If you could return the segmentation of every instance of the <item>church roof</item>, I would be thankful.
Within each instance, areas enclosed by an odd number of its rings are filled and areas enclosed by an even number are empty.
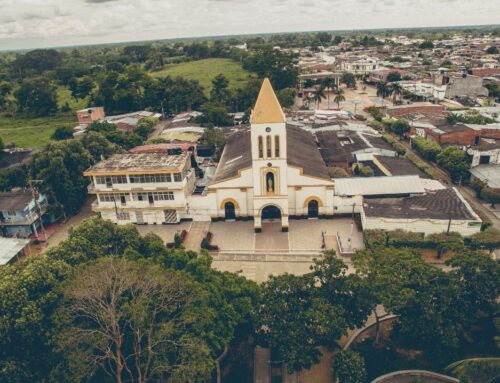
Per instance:
[[[238,176],[238,171],[252,166],[251,141],[250,128],[244,128],[234,133],[228,137],[224,150],[219,163],[217,167],[216,172],[211,184],[220,182]]]
[[[303,170],[303,175],[316,177],[331,180],[325,163],[320,153],[313,135],[309,132],[299,127],[288,125],[286,126],[287,142],[287,163],[292,166],[302,168]]]
[[[263,82],[254,108],[252,112],[251,119],[252,124],[281,123],[285,123],[285,116],[276,95],[268,78],[265,78]]]
[[[330,180],[327,168],[320,154],[313,135],[309,132],[297,127],[286,125],[287,139],[287,164],[302,169],[302,175],[309,176]],[[250,128],[244,128],[232,134],[228,139],[214,177],[211,184],[219,183],[237,176],[239,171],[248,168],[252,167],[251,141]]]

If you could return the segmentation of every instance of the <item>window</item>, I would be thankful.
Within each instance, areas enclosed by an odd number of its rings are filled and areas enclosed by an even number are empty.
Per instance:
[[[259,155],[258,153],[259,158],[264,158],[263,140],[263,138],[264,137],[260,136],[258,138],[258,147]]]
[[[280,139],[278,135],[276,135],[275,138],[275,157],[278,158],[280,157]]]
[[[99,198],[100,202],[114,202],[116,197],[116,195],[114,194],[99,194]]]
[[[16,211],[9,211],[6,213],[10,216],[15,216],[16,215]]]
[[[269,134],[266,138],[267,152],[267,158],[271,158],[272,156],[272,140],[270,135]]]
[[[130,214],[127,212],[117,212],[116,215],[117,219],[120,220],[129,220],[130,218]]]
[[[158,183],[171,182],[171,174],[133,174],[135,175],[130,175],[130,182],[133,183]]]
[[[96,176],[95,179],[96,184],[105,184],[106,182],[105,177],[103,176]]]
[[[116,176],[111,176],[111,180],[113,184],[121,184],[128,183],[126,175],[114,175]]]
[[[174,173],[174,182],[178,182],[182,181],[182,177],[181,173]]]
[[[174,200],[174,193],[172,192],[153,192],[149,193],[137,193],[133,195],[134,202],[135,201],[143,201],[147,200],[152,204],[156,201]]]

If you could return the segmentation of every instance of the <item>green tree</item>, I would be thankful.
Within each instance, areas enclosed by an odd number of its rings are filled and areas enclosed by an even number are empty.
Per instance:
[[[339,87],[338,86],[335,90],[335,95],[334,102],[336,102],[338,107],[339,110],[340,108],[340,102],[346,101],[345,100],[344,90]]]
[[[391,93],[390,88],[386,82],[380,82],[378,83],[377,84],[377,96],[382,97],[383,101],[384,101],[386,97],[388,97]]]
[[[481,192],[481,197],[483,198],[490,203],[492,208],[495,208],[496,204],[500,202],[500,189],[496,188],[486,187]]]
[[[417,136],[412,138],[411,142],[414,149],[422,156],[426,159],[432,161],[436,161],[438,156],[442,151],[441,147],[435,141]]]
[[[348,87],[354,88],[356,85],[356,79],[353,73],[345,71],[345,72],[342,73],[341,80],[342,83],[346,84],[347,88]]]
[[[42,78],[30,78],[23,81],[18,89],[14,93],[18,103],[18,108],[19,112],[35,117],[42,117],[54,114],[57,110],[57,97],[56,88],[49,80]]]
[[[209,148],[211,152],[217,155],[222,152],[225,145],[226,141],[223,131],[221,129],[217,129],[213,127],[209,127],[205,129],[205,131],[200,139],[200,143],[205,147]]]
[[[54,132],[51,137],[51,139],[56,140],[64,140],[73,138],[73,128],[69,127],[58,127]]]
[[[334,377],[337,382],[344,383],[364,383],[366,379],[367,375],[365,367],[365,361],[361,355],[351,350],[347,350],[338,353],[335,357],[333,369]]]
[[[314,91],[313,96],[313,100],[316,102],[318,110],[320,108],[320,104],[321,102],[325,97],[325,95],[324,88],[320,86]]]
[[[94,163],[98,162],[102,159],[109,158],[113,154],[120,153],[122,149],[105,138],[104,135],[94,131],[90,131],[85,134],[80,141],[85,148],[90,154],[92,157]]]
[[[322,86],[325,90],[327,98],[328,108],[329,110],[330,108],[330,95],[331,91],[334,91],[335,83],[335,82],[334,78],[328,77],[321,81],[321,88]]]
[[[474,358],[461,360],[453,363],[446,367],[446,371],[451,372],[453,375],[458,377],[462,382],[467,383],[481,382],[486,383],[496,383],[500,375],[500,357],[486,357],[484,358]]]
[[[466,153],[458,147],[450,146],[441,152],[437,157],[437,163],[446,170],[448,171],[453,182],[459,182],[467,179],[468,175],[469,175],[468,171],[470,167],[470,161],[467,157]]]
[[[391,84],[391,91],[393,98],[393,104],[395,104],[397,100],[397,98],[401,96],[403,93],[403,89],[399,83],[395,82]]]
[[[416,294],[418,286],[425,284],[431,273],[430,267],[417,255],[405,249],[394,249],[381,247],[371,250],[359,251],[354,255],[353,260],[357,275],[362,279],[363,294],[376,319],[376,328],[375,343],[379,342],[380,320],[388,314],[380,315],[377,306],[382,305],[387,313],[398,313],[408,300]]]
[[[289,108],[293,106],[295,101],[295,90],[292,88],[285,88],[278,91],[277,92],[277,96],[280,103],[283,108]]]
[[[419,45],[420,50],[421,49],[433,49],[434,47],[434,45],[432,41],[427,40],[423,42]]]
[[[90,153],[84,147],[81,142],[74,140],[66,140],[68,141],[51,142],[41,151],[34,155],[30,164],[30,172],[33,179],[38,179],[43,180],[41,190],[49,196],[49,203],[55,214],[63,206],[65,213],[73,214],[77,212],[84,203],[87,196],[87,188],[88,180],[83,176],[83,172],[93,163]]]
[[[63,290],[64,298],[60,314],[63,329],[58,337],[58,348],[67,355],[70,375],[78,380],[87,379],[101,370],[113,377],[113,381],[119,383],[126,380],[145,382],[160,379],[168,382],[204,380],[210,375],[213,364],[208,348],[189,328],[199,319],[193,316],[192,310],[199,304],[201,292],[198,286],[185,276],[164,270],[160,267],[124,259],[103,258],[95,263],[78,268]],[[197,315],[203,314],[197,309]]]
[[[88,75],[80,79],[73,78],[69,83],[69,87],[71,91],[72,97],[76,99],[83,99],[91,94],[92,90],[93,90],[94,84],[93,80]]]
[[[390,83],[397,82],[397,81],[401,81],[401,76],[399,72],[393,71],[395,72],[390,72],[387,76],[387,77],[386,81]]]
[[[409,122],[405,119],[398,119],[398,120],[394,122],[391,126],[391,130],[395,133],[400,136],[403,136],[406,132],[410,131],[410,126]]]
[[[498,54],[499,52],[498,48],[495,46],[491,46],[487,48],[485,52],[488,54]]]
[[[479,250],[484,249],[489,250],[490,254],[495,250],[500,248],[500,230],[493,227],[490,227],[485,230],[470,236],[465,239],[468,246],[475,250]]]
[[[347,327],[344,317],[343,307],[336,305],[330,305],[326,299],[316,294],[310,277],[285,274],[277,277],[271,276],[270,280],[263,285],[263,290],[262,306],[258,315],[265,329],[262,335],[266,342],[276,355],[277,358],[285,363],[289,372],[298,372],[305,368],[306,369],[319,362],[321,353],[318,349],[319,345],[329,344],[333,345],[345,332]]]
[[[8,383],[33,382],[40,382],[45,381],[62,356],[57,354],[53,347],[52,338],[55,333],[55,327],[51,318],[58,306],[61,296],[56,289],[69,273],[69,267],[63,262],[39,255],[19,264],[0,268],[0,381]]]
[[[228,89],[229,83],[227,79],[223,74],[218,74],[212,81],[212,88],[210,94],[210,98],[211,102],[215,103],[224,104],[228,101],[230,95]]]

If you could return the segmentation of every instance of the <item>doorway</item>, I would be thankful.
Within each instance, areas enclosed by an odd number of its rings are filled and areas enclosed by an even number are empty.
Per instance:
[[[262,220],[272,220],[281,219],[281,211],[278,207],[273,205],[270,205],[265,207],[262,211]]]
[[[308,218],[318,218],[319,214],[319,210],[318,201],[314,200],[311,200],[308,204]]]
[[[225,212],[225,219],[228,220],[234,220],[235,218],[235,207],[234,203],[230,202],[226,202],[224,206]]]

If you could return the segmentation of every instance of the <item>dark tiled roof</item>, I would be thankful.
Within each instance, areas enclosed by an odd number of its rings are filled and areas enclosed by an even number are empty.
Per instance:
[[[417,175],[423,178],[427,178],[427,176],[415,166],[412,162],[407,159],[403,157],[377,156],[374,157],[394,176],[405,175]]]
[[[251,142],[250,128],[244,128],[234,133],[228,137],[224,150],[219,163],[212,183],[217,183],[230,178],[237,176],[239,170],[252,167]]]
[[[22,190],[24,191],[10,192],[0,192],[0,210],[5,211],[19,211],[24,210],[33,199],[32,193],[29,191]]]
[[[330,180],[327,168],[323,160],[313,135],[307,131],[297,127],[287,126],[287,161],[289,165],[302,168],[304,173],[302,174],[322,178]]]
[[[336,131],[321,131],[315,133],[319,146],[319,150],[322,157],[327,166],[333,166],[335,162],[347,161],[350,163],[354,162],[354,157],[351,152],[368,148],[368,145],[356,134],[347,134],[346,136],[349,140],[350,144],[342,144]]]
[[[408,197],[402,198],[389,198],[365,199],[363,206],[366,216],[375,217],[421,219],[453,219],[472,220],[476,219],[471,213],[453,189],[445,189],[431,192],[423,196]]]

